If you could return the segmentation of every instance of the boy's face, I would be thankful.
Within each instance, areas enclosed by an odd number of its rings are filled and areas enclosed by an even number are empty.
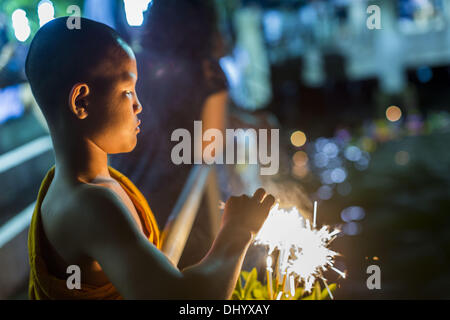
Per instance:
[[[89,104],[93,104],[89,109],[87,132],[89,139],[104,151],[109,154],[128,152],[132,151],[136,145],[140,121],[137,116],[142,111],[142,107],[138,99],[135,88],[137,77],[137,71],[136,60],[130,48],[123,48],[127,54],[111,61],[104,70],[104,76],[108,78],[107,83],[103,88],[93,88]]]

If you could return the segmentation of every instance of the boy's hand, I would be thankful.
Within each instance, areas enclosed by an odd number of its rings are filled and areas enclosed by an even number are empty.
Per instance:
[[[241,230],[245,232],[250,232],[255,235],[259,230],[267,217],[269,212],[275,201],[275,198],[271,195],[266,195],[264,188],[259,188],[254,194],[252,198],[245,195],[237,197],[231,197],[226,201],[223,217],[223,225],[231,228],[237,231]]]

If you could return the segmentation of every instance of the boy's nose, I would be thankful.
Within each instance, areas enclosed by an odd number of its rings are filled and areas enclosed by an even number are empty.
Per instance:
[[[135,114],[137,114],[141,113],[143,108],[142,107],[141,102],[140,104],[139,100],[136,100],[136,103],[134,107],[135,111]]]

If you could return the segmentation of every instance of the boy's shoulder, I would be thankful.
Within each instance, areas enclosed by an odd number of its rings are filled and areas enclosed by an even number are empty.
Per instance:
[[[102,186],[91,184],[80,184],[73,189],[65,206],[64,212],[71,221],[83,223],[84,227],[95,227],[99,229],[103,226],[107,225],[110,220],[112,214],[123,211],[124,206],[122,202],[115,192],[109,188]]]
[[[76,240],[77,245],[83,246],[84,242],[89,242],[99,238],[110,231],[111,225],[117,219],[110,219],[114,216],[125,214],[123,210],[123,205],[120,200],[113,191],[105,187],[91,184],[80,184],[63,193],[64,195],[53,194],[50,200],[53,204],[47,205],[45,210],[41,209],[42,217],[46,231],[50,237],[51,242],[64,243],[71,239]],[[74,245],[74,242],[69,245]]]

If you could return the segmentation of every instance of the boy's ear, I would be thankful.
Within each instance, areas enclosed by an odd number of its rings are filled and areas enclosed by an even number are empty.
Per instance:
[[[79,119],[85,119],[88,115],[87,104],[88,106],[87,97],[89,94],[89,86],[85,83],[76,83],[72,88],[70,92],[69,99],[69,108],[72,113]]]

